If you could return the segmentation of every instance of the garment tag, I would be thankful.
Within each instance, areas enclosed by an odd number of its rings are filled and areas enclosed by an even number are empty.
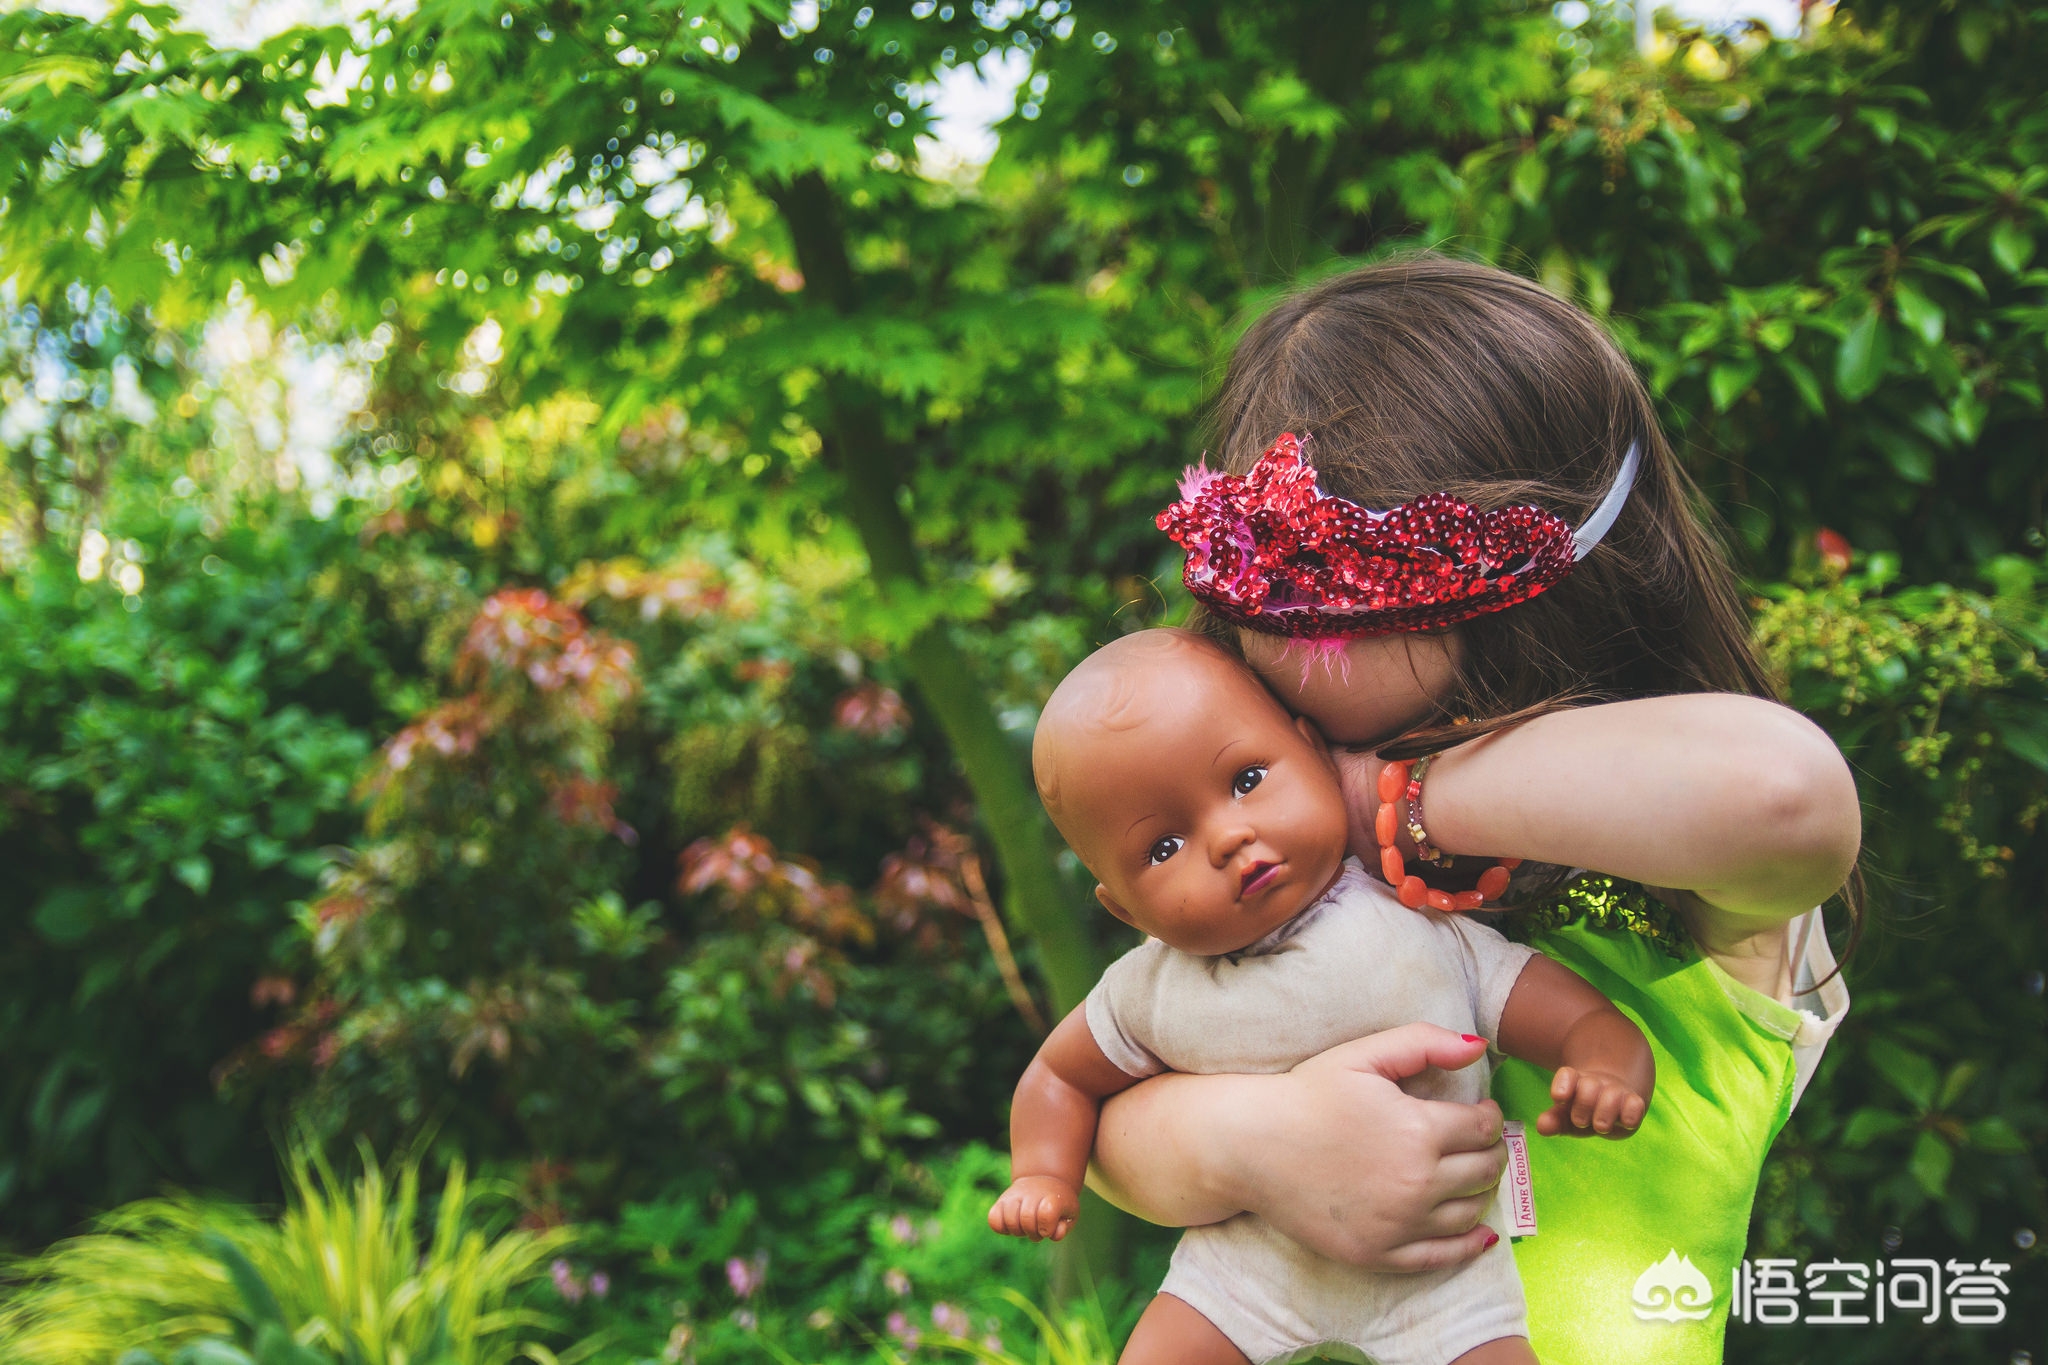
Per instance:
[[[1517,1121],[1506,1121],[1503,1126],[1503,1140],[1509,1153],[1504,1182],[1511,1237],[1533,1236],[1538,1232],[1524,1123]]]

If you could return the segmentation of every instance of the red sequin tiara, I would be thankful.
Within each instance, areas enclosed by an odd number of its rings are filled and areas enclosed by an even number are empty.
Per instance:
[[[1557,582],[1606,535],[1630,492],[1639,464],[1639,447],[1632,444],[1604,499],[1577,531],[1551,512],[1525,503],[1482,514],[1465,501],[1443,492],[1422,496],[1381,513],[1321,491],[1301,439],[1289,432],[1280,436],[1242,478],[1191,466],[1180,483],[1182,499],[1159,514],[1155,523],[1187,552],[1183,581],[1194,596],[1226,619],[1259,632],[1307,638],[1358,638],[1439,629],[1528,600]]]

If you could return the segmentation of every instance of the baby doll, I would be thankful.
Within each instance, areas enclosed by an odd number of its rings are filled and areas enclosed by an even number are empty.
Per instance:
[[[1651,1051],[1637,1027],[1582,978],[1462,915],[1408,909],[1346,853],[1346,815],[1335,766],[1310,721],[1292,718],[1249,671],[1213,642],[1186,631],[1152,630],[1122,638],[1088,657],[1053,693],[1036,732],[1032,762],[1041,797],[1064,838],[1099,881],[1095,894],[1109,912],[1152,937],[1113,964],[1091,993],[1050,1035],[1020,1081],[1012,1108],[1013,1183],[989,1213],[992,1228],[1009,1235],[1062,1238],[1073,1223],[1102,1099],[1160,1071],[1279,1073],[1341,1041],[1421,1019],[1487,1042],[1501,1052],[1558,1071],[1538,1132],[1629,1135],[1642,1120],[1654,1081]],[[1253,1214],[1185,1232],[1163,1286],[1126,1345],[1124,1363],[1286,1361],[1329,1350],[1387,1365],[1478,1365],[1533,1361],[1511,1250],[1496,1237],[1470,1265],[1416,1275],[1380,1275],[1326,1259],[1287,1239]],[[1453,1072],[1433,1069],[1403,1085],[1420,1097],[1477,1102],[1488,1090],[1484,1063]]]

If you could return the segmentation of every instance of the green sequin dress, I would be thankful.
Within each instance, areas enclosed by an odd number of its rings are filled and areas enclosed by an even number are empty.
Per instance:
[[[1500,1061],[1492,1091],[1508,1118],[1526,1123],[1539,1233],[1516,1242],[1514,1255],[1527,1293],[1532,1347],[1545,1365],[1608,1365],[1619,1360],[1701,1365],[1720,1361],[1732,1281],[1744,1253],[1749,1217],[1763,1161],[1849,1001],[1840,977],[1815,990],[1834,967],[1816,909],[1791,924],[1795,998],[1787,1004],[1738,983],[1691,942],[1674,912],[1630,882],[1583,873],[1531,910],[1510,913],[1501,927],[1586,978],[1642,1028],[1656,1059],[1656,1090],[1640,1131],[1626,1140],[1536,1136],[1535,1120],[1549,1105],[1550,1072],[1510,1058]]]

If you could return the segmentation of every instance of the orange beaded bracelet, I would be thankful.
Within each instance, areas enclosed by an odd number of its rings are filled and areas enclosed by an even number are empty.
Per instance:
[[[1404,822],[1422,860],[1449,867],[1452,857],[1431,845],[1421,823],[1421,784],[1434,753],[1417,760],[1390,760],[1378,775],[1376,791],[1380,801],[1374,821],[1375,837],[1381,851],[1381,872],[1403,905],[1409,908],[1429,907],[1445,912],[1474,910],[1499,897],[1507,887],[1510,872],[1521,864],[1520,858],[1503,858],[1481,875],[1473,891],[1451,893],[1430,888],[1420,877],[1409,874],[1396,840]],[[1408,803],[1407,820],[1402,821],[1396,804],[1405,797]]]

